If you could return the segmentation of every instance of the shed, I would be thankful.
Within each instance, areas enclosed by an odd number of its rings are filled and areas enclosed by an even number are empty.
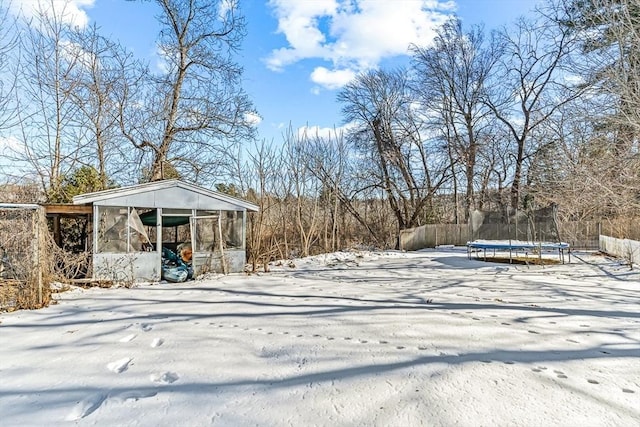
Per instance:
[[[78,195],[73,198],[73,204],[92,206],[93,226],[91,244],[93,278],[99,280],[136,281],[160,281],[168,263],[167,254],[179,255],[185,247],[191,254],[190,262],[195,275],[211,271],[227,273],[243,271],[246,261],[246,223],[247,213],[259,210],[257,206],[246,201],[178,180],[166,180]]]

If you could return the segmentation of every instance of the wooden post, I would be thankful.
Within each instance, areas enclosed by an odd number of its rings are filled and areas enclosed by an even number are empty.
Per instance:
[[[220,211],[218,217],[218,225],[219,243],[219,247],[221,258],[221,264],[223,271],[224,275],[228,274],[228,270],[224,254],[223,243],[223,237],[221,227],[221,221],[222,211]]]

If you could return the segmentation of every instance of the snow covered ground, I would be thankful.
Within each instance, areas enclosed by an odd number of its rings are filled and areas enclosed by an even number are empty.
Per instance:
[[[133,288],[74,290],[57,295],[60,303],[41,310],[0,314],[0,426],[50,425],[235,426],[484,426],[640,426],[640,273],[605,257],[589,254],[572,254],[572,264],[528,267],[468,260],[465,249],[452,248],[408,253],[394,252],[338,253],[299,260],[274,267],[270,274],[222,276],[180,284],[154,284]]]

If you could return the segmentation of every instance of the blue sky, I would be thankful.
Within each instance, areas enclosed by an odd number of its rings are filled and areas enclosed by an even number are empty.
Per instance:
[[[340,107],[336,102],[337,91],[356,73],[377,67],[390,67],[407,61],[407,47],[410,43],[427,44],[433,36],[435,27],[449,15],[457,14],[466,25],[483,23],[489,29],[508,24],[534,7],[541,0],[268,0],[241,0],[241,8],[248,21],[248,33],[237,61],[245,67],[245,89],[251,97],[260,116],[259,130],[261,138],[279,140],[284,130],[290,125],[296,130],[305,126],[322,131],[341,125]],[[117,0],[70,0],[66,9],[73,13],[74,22],[80,25],[97,23],[103,34],[119,41],[153,66],[159,59],[154,44],[159,29],[154,16],[157,10],[153,2]],[[13,1],[26,10],[35,4],[37,0]],[[65,0],[52,0],[60,6]]]

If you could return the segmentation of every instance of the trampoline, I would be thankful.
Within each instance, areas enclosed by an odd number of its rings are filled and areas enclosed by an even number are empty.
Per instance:
[[[487,250],[493,250],[493,255],[495,258],[497,252],[508,252],[510,263],[513,258],[514,252],[517,257],[518,252],[524,252],[526,257],[530,253],[537,253],[541,260],[543,252],[557,252],[560,261],[565,264],[565,250],[567,250],[568,258],[568,262],[571,262],[569,249],[570,245],[564,242],[552,243],[554,242],[531,242],[512,240],[476,240],[471,242],[467,242],[467,250],[469,260],[474,251],[477,258],[479,252],[483,252],[485,262],[487,259]]]

